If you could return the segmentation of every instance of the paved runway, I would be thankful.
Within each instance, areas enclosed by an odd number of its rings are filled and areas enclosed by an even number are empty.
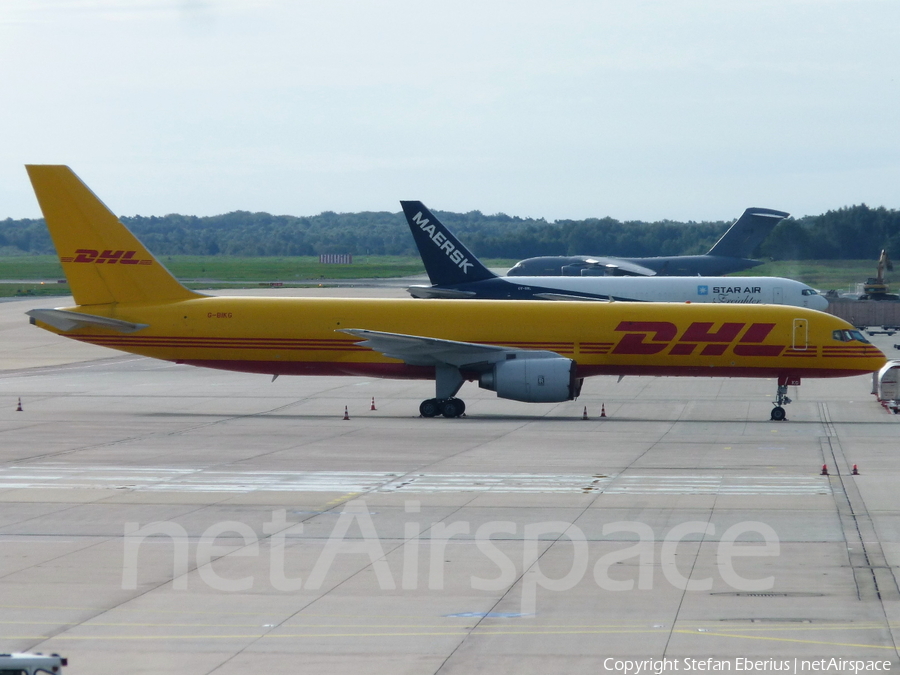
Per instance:
[[[456,420],[418,418],[417,403],[433,394],[430,383],[348,378],[278,378],[208,371],[135,357],[59,338],[28,325],[24,310],[66,302],[29,299],[0,306],[0,650],[59,651],[71,660],[67,673],[423,673],[616,673],[616,659],[673,659],[680,672],[702,658],[732,666],[740,657],[792,664],[829,658],[898,662],[900,531],[900,416],[889,415],[870,395],[871,377],[805,382],[792,396],[787,423],[769,422],[775,381],[671,378],[593,378],[577,402],[532,405],[501,400],[469,383],[461,390],[469,417]],[[403,296],[402,290],[353,289],[352,293]],[[873,339],[889,355],[900,355],[885,336]]]

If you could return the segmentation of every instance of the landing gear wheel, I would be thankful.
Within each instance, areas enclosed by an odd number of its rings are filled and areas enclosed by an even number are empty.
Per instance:
[[[440,413],[440,405],[438,399],[427,399],[420,404],[419,411],[422,416],[429,418],[434,417]]]
[[[791,400],[787,395],[789,383],[796,386],[800,384],[800,378],[795,376],[784,375],[779,376],[776,396],[773,402],[774,407],[771,412],[771,421],[782,421],[786,419],[786,414],[783,405],[791,404]]]
[[[440,404],[440,410],[442,415],[447,418],[453,418],[461,416],[465,410],[465,405],[462,400],[454,398],[444,400]]]

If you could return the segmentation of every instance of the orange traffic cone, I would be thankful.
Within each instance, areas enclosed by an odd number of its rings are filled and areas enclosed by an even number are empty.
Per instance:
[[[603,418],[607,417],[606,413],[605,412],[605,403],[604,403],[602,404],[601,405],[601,412],[600,417]]]
[[[16,411],[21,412],[23,411],[21,399],[19,396]]]
[[[582,420],[586,420],[590,419],[588,418],[587,409],[585,405],[583,412]]]
[[[375,401],[374,397],[372,397],[372,400],[370,409],[371,411],[375,411],[376,410]]]
[[[343,420],[350,420],[350,419],[348,411],[348,408],[345,404],[345,409],[344,413]]]
[[[820,475],[824,476],[828,476],[829,475],[827,467],[827,464],[822,464],[822,469]]]

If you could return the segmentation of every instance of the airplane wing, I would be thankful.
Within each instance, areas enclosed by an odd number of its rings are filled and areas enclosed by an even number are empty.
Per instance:
[[[362,329],[339,329],[340,331],[362,339],[358,344],[372,349],[387,357],[401,360],[411,365],[431,366],[436,365],[450,365],[471,370],[488,370],[493,363],[521,355],[530,358],[548,358],[561,356],[554,352],[534,350],[525,350],[497,345],[463,342],[411,335],[373,331]]]
[[[139,324],[116,319],[57,309],[34,309],[26,312],[31,318],[32,323],[37,320],[54,327],[61,331],[66,332],[79,328],[85,327],[104,328],[123,333],[132,333],[147,328],[150,324]]]
[[[605,258],[607,262],[589,265],[592,267],[596,267],[604,269],[606,274],[612,276],[654,276],[658,273],[655,270],[625,259],[609,258]]]
[[[464,299],[474,297],[477,295],[475,292],[458,290],[416,285],[408,287],[407,290],[413,298],[437,298]]]
[[[534,297],[538,299],[562,301],[597,301],[608,302],[613,300],[607,297],[588,296],[560,293],[546,292],[548,293],[535,293]]]
[[[588,276],[653,276],[657,275],[657,271],[640,264],[638,259],[586,256],[574,256],[562,259],[569,261],[566,266],[572,268],[577,274],[577,270],[582,270],[582,276],[586,272]],[[540,260],[540,258],[534,258],[529,260]],[[563,275],[574,274],[570,272]]]

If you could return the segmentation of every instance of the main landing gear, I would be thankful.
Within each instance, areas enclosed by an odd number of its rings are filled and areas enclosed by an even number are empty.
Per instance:
[[[429,418],[441,415],[447,418],[454,418],[462,416],[465,411],[465,402],[455,397],[465,380],[457,367],[446,365],[439,365],[435,367],[436,398],[426,399],[420,404],[419,409],[421,416]]]
[[[447,418],[452,418],[459,417],[465,413],[465,404],[463,400],[453,397],[443,400],[435,398],[426,400],[421,403],[419,408],[420,414],[424,417],[434,417],[440,414]]]
[[[787,395],[788,385],[800,386],[800,377],[780,376],[778,380],[776,399],[774,403],[775,407],[771,410],[771,420],[776,421],[782,421],[786,419],[786,412],[783,406],[791,403],[791,399]]]

